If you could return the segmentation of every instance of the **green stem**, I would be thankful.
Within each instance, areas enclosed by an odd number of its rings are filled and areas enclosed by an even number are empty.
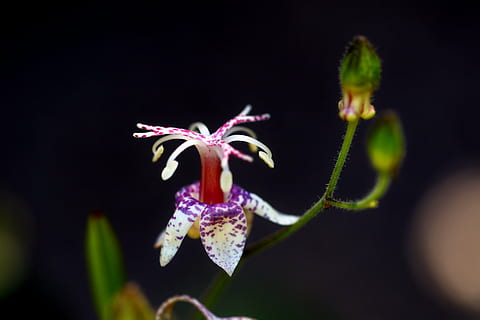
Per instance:
[[[352,202],[348,202],[331,199],[327,200],[327,204],[340,208],[354,210],[359,210],[376,207],[378,204],[378,200],[384,195],[388,188],[391,182],[391,175],[387,173],[379,173],[376,184],[370,192],[363,198],[359,200]]]
[[[245,260],[275,245],[281,241],[297,231],[307,223],[319,213],[325,209],[325,199],[323,196],[318,202],[302,215],[298,221],[294,224],[280,230],[269,236],[246,248],[243,255],[242,260]]]
[[[273,234],[246,248],[239,264],[236,269],[236,273],[240,269],[241,265],[249,258],[275,245],[284,239],[288,237],[297,231],[328,206],[327,199],[331,198],[347,157],[359,120],[348,122],[344,139],[339,154],[325,193],[319,201],[302,215],[298,221],[294,224],[278,231]],[[217,276],[205,295],[203,300],[204,304],[207,308],[211,308],[217,299],[231,280],[222,270]],[[200,319],[198,316],[194,319]]]
[[[325,192],[325,199],[331,199],[342,170],[348,154],[359,120],[348,122],[347,128],[341,148],[336,163]]]

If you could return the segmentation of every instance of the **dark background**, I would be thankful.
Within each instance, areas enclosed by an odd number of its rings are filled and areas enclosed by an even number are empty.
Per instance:
[[[297,234],[246,264],[216,309],[220,315],[246,314],[261,319],[376,319],[472,319],[471,313],[429,294],[414,280],[406,243],[412,217],[422,195],[449,171],[477,163],[480,155],[478,134],[479,12],[471,8],[438,2],[426,7],[381,8],[361,7],[360,2],[344,7],[332,7],[321,2],[295,1],[272,4],[233,2],[229,4],[181,3],[141,8],[137,6],[81,7],[61,10],[42,6],[3,10],[0,73],[1,131],[0,188],[23,202],[32,218],[30,261],[25,279],[3,299],[5,310],[20,312],[20,318],[42,315],[66,319],[94,319],[84,261],[84,232],[87,215],[95,208],[106,212],[123,246],[129,278],[141,286],[154,307],[173,294],[185,293],[199,297],[218,268],[206,257],[199,241],[186,240],[173,261],[165,269],[158,265],[158,254],[151,245],[174,211],[173,195],[179,188],[198,179],[198,157],[192,149],[181,156],[179,168],[172,179],[164,183],[159,177],[166,158],[152,165],[150,148],[154,139],[135,140],[132,136],[137,122],[182,127],[201,120],[213,130],[248,104],[253,104],[252,115],[268,112],[273,116],[268,122],[251,124],[261,140],[273,150],[276,167],[272,171],[260,159],[249,165],[235,158],[230,161],[235,183],[256,193],[284,212],[301,214],[321,196],[332,168],[345,125],[337,116],[337,103],[340,97],[337,74],[339,61],[348,42],[357,34],[367,35],[383,59],[383,79],[373,102],[378,112],[393,107],[402,118],[408,142],[408,154],[401,173],[377,209],[354,214],[333,209],[322,213]],[[374,182],[375,174],[369,169],[364,150],[366,121],[360,127],[336,194],[342,198],[355,198],[365,193]],[[251,238],[256,239],[279,228],[257,218]],[[166,153],[173,151],[175,143],[166,145]]]

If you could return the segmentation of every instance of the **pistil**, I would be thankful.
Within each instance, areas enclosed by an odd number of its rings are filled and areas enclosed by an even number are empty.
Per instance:
[[[221,173],[222,171],[220,158],[216,152],[210,148],[202,148],[202,150],[199,150],[201,161],[201,173],[200,186],[199,201],[209,205],[225,202],[224,193],[221,188],[220,181]]]

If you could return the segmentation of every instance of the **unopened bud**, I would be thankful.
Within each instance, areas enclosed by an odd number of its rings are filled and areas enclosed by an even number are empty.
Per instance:
[[[356,120],[360,117],[364,119],[371,119],[375,114],[375,110],[371,103],[371,97],[373,93],[378,87],[381,76],[381,62],[376,52],[368,40],[362,36],[356,36],[348,47],[342,60],[340,68],[340,81],[342,89],[342,99],[339,103],[339,116],[346,121],[352,121]]]
[[[394,175],[398,169],[405,155],[405,144],[403,130],[398,116],[392,111],[389,111],[380,116],[369,131],[367,142],[367,150],[371,163],[375,170],[388,173]]]

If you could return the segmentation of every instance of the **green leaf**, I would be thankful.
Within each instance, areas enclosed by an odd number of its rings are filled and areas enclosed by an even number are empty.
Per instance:
[[[86,261],[94,303],[98,314],[101,320],[112,320],[112,302],[114,297],[123,287],[125,283],[125,275],[122,256],[119,244],[114,232],[106,217],[102,213],[94,212],[89,217],[87,222],[86,239]]]

